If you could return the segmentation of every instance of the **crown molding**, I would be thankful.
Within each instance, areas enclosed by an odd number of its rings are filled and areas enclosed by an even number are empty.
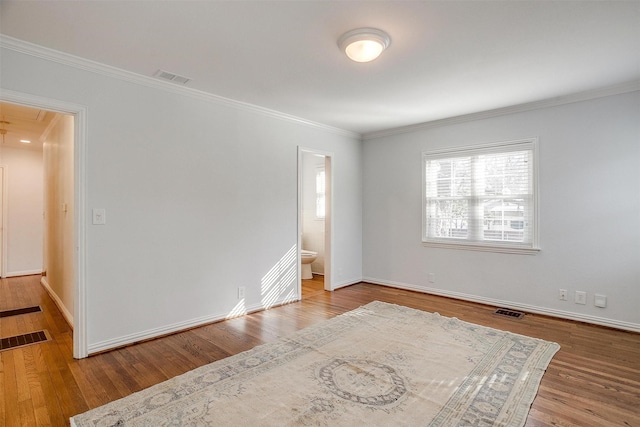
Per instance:
[[[60,113],[56,113],[54,117],[46,128],[43,132],[39,138],[39,141],[43,144],[45,143],[49,136],[49,135],[61,119],[61,117],[62,117]]]
[[[385,137],[414,132],[427,129],[484,119],[557,106],[631,92],[640,90],[640,80],[634,80],[632,81],[606,87],[543,100],[474,113],[394,128],[362,134],[362,140],[365,141]]]
[[[224,106],[254,113],[295,123],[347,137],[359,139],[363,141],[414,132],[422,130],[529,111],[557,106],[636,91],[640,90],[640,79],[620,84],[542,100],[474,113],[393,128],[362,134],[315,122],[295,116],[270,109],[220,96],[192,88],[180,86],[151,77],[135,73],[45,47],[4,35],[0,33],[0,47],[35,57],[83,70],[136,84],[215,103]]]
[[[219,105],[291,122],[309,127],[352,138],[361,139],[361,134],[304,119],[299,117],[251,104],[231,99],[188,87],[178,86],[173,83],[163,81],[153,77],[139,74],[66,53],[0,34],[0,47],[31,56],[75,68],[132,83],[176,94],[189,96],[197,99],[215,103]]]

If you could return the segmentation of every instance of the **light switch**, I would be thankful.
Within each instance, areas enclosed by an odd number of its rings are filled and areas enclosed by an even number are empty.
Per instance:
[[[92,223],[95,225],[102,225],[106,224],[106,213],[104,208],[94,208],[92,212]]]

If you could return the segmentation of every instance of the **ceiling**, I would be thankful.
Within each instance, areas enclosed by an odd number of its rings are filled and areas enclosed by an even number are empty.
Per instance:
[[[191,78],[188,87],[361,134],[543,100],[640,80],[640,1],[266,1],[1,1],[0,32],[9,36],[151,77],[160,69]],[[367,64],[351,62],[337,47],[337,39],[346,31],[360,27],[377,27],[391,35],[392,43],[379,59]]]
[[[56,113],[15,105],[4,103],[0,103],[0,121],[6,123],[0,123],[0,129],[7,130],[3,139],[0,135],[0,144],[4,147],[15,147],[36,150],[42,150],[43,144],[42,138],[45,136],[45,132]],[[28,144],[20,141],[25,140],[30,141]]]

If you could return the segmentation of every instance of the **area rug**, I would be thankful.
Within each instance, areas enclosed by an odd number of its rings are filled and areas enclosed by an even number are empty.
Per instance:
[[[403,426],[523,426],[547,365],[559,348],[558,344],[485,327],[406,307],[376,301],[273,342],[199,368],[144,390],[72,418],[71,426]]]

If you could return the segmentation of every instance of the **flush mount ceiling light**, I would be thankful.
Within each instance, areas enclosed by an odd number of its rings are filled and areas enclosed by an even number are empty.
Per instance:
[[[346,54],[352,60],[358,62],[369,62],[375,59],[389,46],[391,41],[390,36],[381,30],[373,28],[360,28],[349,31],[341,36],[338,41],[338,45]]]

